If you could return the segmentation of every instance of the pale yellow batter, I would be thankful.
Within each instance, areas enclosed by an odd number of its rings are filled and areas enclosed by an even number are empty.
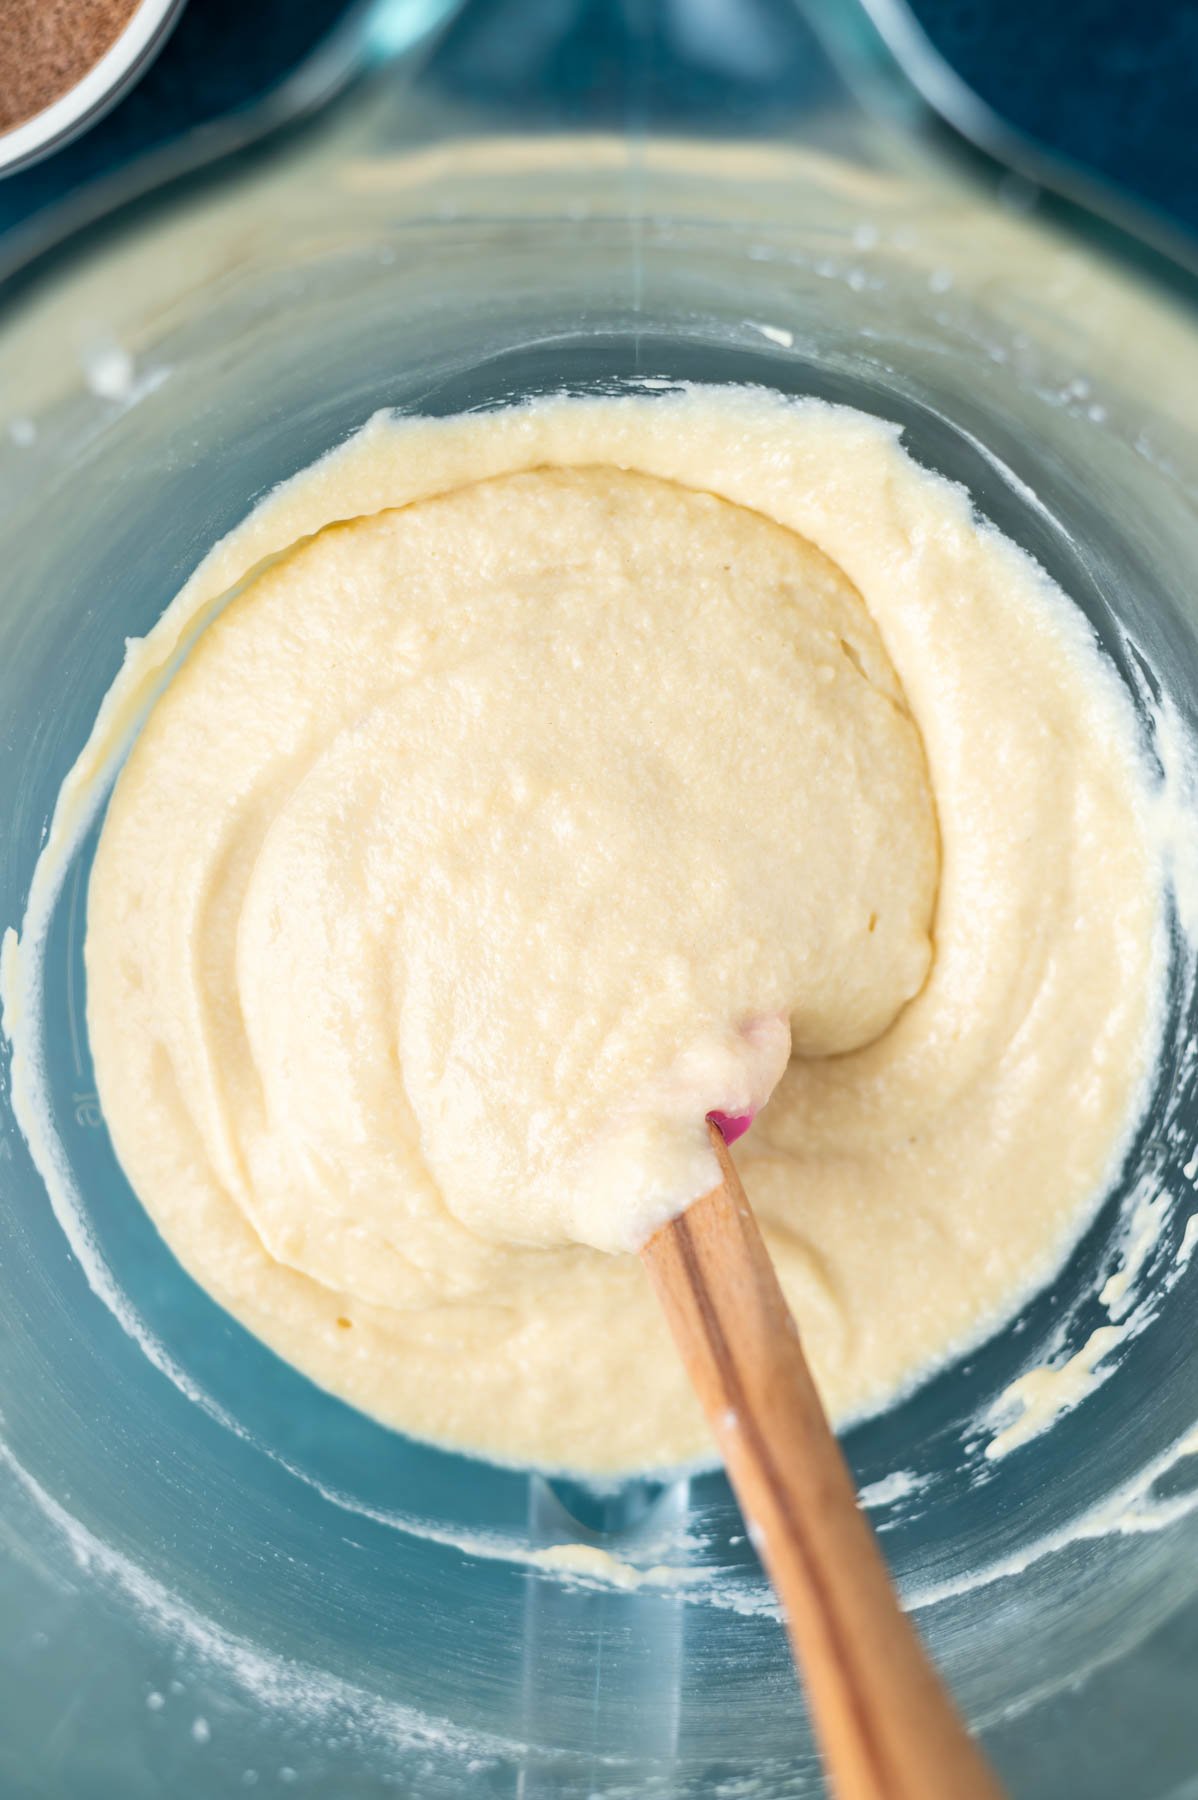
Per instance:
[[[152,671],[175,636],[235,588],[151,713],[116,787],[92,879],[87,950],[90,1032],[104,1112],[132,1183],[175,1251],[218,1300],[318,1381],[394,1425],[497,1456],[598,1471],[677,1462],[705,1452],[705,1433],[634,1254],[647,1232],[713,1181],[703,1115],[765,1108],[737,1151],[827,1401],[838,1418],[873,1409],[999,1321],[1056,1266],[1099,1200],[1132,1123],[1152,1051],[1160,980],[1160,889],[1133,716],[1080,618],[1030,561],[972,516],[966,496],[908,461],[893,429],[856,413],[732,390],[564,401],[439,422],[383,420],[267,500],[204,564],[138,657]]]

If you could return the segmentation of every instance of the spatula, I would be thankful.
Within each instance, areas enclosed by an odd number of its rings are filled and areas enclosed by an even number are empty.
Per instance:
[[[873,1532],[858,1504],[854,1483],[813,1384],[797,1330],[719,1125],[707,1122],[722,1178],[719,1184],[652,1236],[641,1253],[694,1387],[709,1419],[754,1543],[781,1600],[832,1791],[839,1800],[1001,1800],[1002,1790],[966,1728],[898,1599]],[[739,1117],[723,1122],[731,1138],[749,1122]]]

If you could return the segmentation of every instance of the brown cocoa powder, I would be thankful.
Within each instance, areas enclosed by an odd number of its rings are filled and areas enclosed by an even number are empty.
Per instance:
[[[139,5],[139,0],[0,0],[0,132],[8,131],[36,115],[77,84],[116,40]]]

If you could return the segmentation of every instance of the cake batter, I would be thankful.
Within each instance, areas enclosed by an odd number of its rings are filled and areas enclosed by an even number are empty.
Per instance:
[[[1030,560],[972,515],[967,496],[907,458],[893,429],[862,414],[731,389],[561,400],[444,421],[383,419],[268,499],[210,556],[137,657],[230,594],[148,716],[112,797],[92,878],[87,949],[89,1027],[103,1109],[128,1177],[178,1256],[220,1302],[314,1379],[392,1425],[488,1455],[595,1472],[675,1464],[706,1453],[706,1434],[634,1253],[649,1231],[714,1183],[704,1114],[761,1111],[737,1153],[826,1400],[838,1420],[873,1410],[998,1323],[1059,1264],[1113,1177],[1152,1061],[1160,979],[1160,885],[1133,714],[1080,617]]]

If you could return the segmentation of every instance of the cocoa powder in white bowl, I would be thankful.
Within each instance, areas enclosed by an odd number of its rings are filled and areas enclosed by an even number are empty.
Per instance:
[[[51,152],[100,118],[142,73],[161,48],[182,9],[184,0],[0,0],[0,173],[8,173]]]

